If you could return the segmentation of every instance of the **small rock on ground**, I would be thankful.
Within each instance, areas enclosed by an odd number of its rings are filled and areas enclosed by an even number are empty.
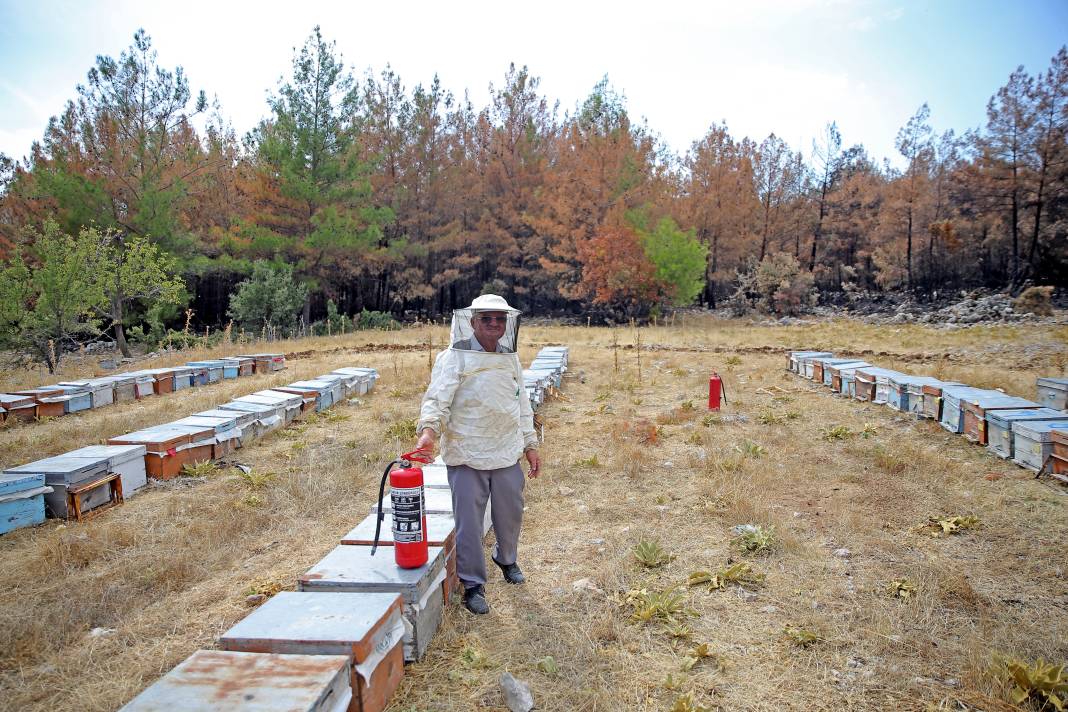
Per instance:
[[[527,684],[515,678],[508,672],[504,672],[499,679],[499,683],[505,698],[506,705],[511,712],[528,712],[534,708],[533,696]]]

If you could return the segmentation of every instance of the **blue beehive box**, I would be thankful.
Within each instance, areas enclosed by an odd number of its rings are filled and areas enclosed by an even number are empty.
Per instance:
[[[215,383],[222,380],[225,362],[221,360],[206,360],[200,361],[188,362],[186,365],[195,369],[206,368],[206,383]],[[205,385],[205,383],[199,383],[196,385]]]
[[[224,379],[233,379],[239,377],[240,364],[237,360],[229,359],[222,359],[223,365],[223,370],[222,374]]]
[[[44,495],[53,492],[51,487],[46,486],[44,474],[0,474],[0,535],[17,529],[42,523],[45,517]]]
[[[1037,398],[1038,402],[1047,407],[1059,410],[1068,410],[1068,378],[1057,378],[1048,377],[1044,378],[1038,378],[1036,382]]]
[[[942,389],[942,417],[940,422],[941,426],[950,432],[959,434],[963,433],[964,420],[962,399],[971,396],[1005,395],[997,391],[964,386],[947,386]]]
[[[1010,459],[1015,456],[1013,431],[1015,422],[1033,420],[1052,421],[1060,419],[1064,420],[1068,428],[1068,414],[1049,408],[1012,409],[990,410],[986,412],[987,432],[987,447],[992,451],[1003,458]]]

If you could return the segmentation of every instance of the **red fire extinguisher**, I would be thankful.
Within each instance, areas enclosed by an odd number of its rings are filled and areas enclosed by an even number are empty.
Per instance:
[[[713,372],[709,380],[709,393],[708,406],[709,410],[719,410],[721,396],[724,403],[726,403],[727,399],[723,382],[716,372]]]
[[[428,560],[427,523],[422,471],[415,463],[427,464],[432,462],[423,450],[417,450],[403,455],[389,464],[384,471],[380,486],[375,537],[371,553],[372,557],[377,550],[384,513],[382,505],[386,480],[390,480],[392,511],[392,528],[396,563],[401,568],[409,569],[423,566]],[[394,465],[400,465],[399,469],[393,470]]]

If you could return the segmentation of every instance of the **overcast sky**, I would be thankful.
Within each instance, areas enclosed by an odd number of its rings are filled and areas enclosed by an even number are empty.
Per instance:
[[[929,102],[934,129],[962,131],[982,125],[987,101],[1018,64],[1041,73],[1068,36],[1068,0],[932,0],[925,2],[822,0],[658,2],[422,2],[281,2],[110,0],[0,0],[0,153],[24,157],[52,115],[59,113],[100,53],[117,57],[140,26],[151,36],[162,67],[184,66],[192,87],[217,98],[236,131],[243,135],[266,113],[266,95],[290,69],[293,53],[317,23],[358,75],[391,64],[409,88],[436,75],[459,97],[468,90],[476,107],[485,105],[490,81],[499,85],[510,62],[528,66],[549,99],[571,110],[605,74],[626,100],[631,116],[641,118],[676,152],[682,153],[715,122],[726,122],[734,136],[761,139],[773,131],[808,156],[813,138],[830,119],[838,122],[845,146],[862,142],[876,159],[894,155],[894,135],[923,102]]]

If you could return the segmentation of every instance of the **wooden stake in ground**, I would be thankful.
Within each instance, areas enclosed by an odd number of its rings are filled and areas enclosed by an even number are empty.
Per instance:
[[[638,381],[640,384],[642,380],[641,365],[641,348],[640,329],[636,329],[635,333],[636,335],[635,348],[637,359],[637,371]]]
[[[614,373],[618,374],[620,369],[619,365],[618,346],[618,333],[613,329],[612,336],[612,341],[614,364]]]
[[[428,374],[432,373],[433,363],[433,350],[432,331],[432,327],[428,327],[427,359]]]

